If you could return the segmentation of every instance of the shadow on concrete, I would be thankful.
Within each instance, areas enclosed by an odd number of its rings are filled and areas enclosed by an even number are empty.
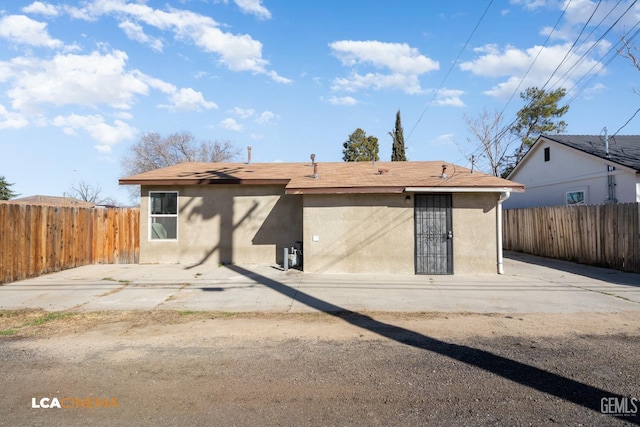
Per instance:
[[[627,272],[575,263],[567,261],[537,256],[518,252],[504,251],[504,257],[512,260],[549,268],[606,282],[623,285],[640,287],[640,274]]]
[[[601,399],[613,397],[620,399],[624,396],[596,387],[514,360],[484,350],[440,340],[400,327],[376,320],[366,315],[351,311],[312,296],[279,282],[236,265],[228,265],[227,268],[296,301],[315,309],[337,317],[352,325],[372,332],[378,335],[408,346],[435,353],[486,371],[535,390],[545,393],[594,411],[601,414]],[[631,417],[615,417],[628,423],[640,425],[640,416],[636,415]]]

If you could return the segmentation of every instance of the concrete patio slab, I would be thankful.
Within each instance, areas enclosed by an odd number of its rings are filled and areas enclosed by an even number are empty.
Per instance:
[[[640,311],[640,275],[586,266],[514,253],[507,253],[505,259],[505,275],[429,276],[387,275],[306,274],[296,270],[283,271],[278,268],[262,265],[236,266],[198,265],[91,265],[0,286],[0,309],[40,308],[51,311],[62,310],[180,310],[246,312],[278,312],[351,311],[516,313],[537,312],[551,312],[555,313]]]

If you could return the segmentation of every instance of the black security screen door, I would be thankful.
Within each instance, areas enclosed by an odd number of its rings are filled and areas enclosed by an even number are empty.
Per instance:
[[[415,199],[415,264],[416,274],[453,274],[452,196],[448,194],[416,194]]]

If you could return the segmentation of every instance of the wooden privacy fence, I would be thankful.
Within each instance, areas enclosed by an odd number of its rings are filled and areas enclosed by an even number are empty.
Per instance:
[[[505,249],[586,264],[640,273],[640,203],[627,203],[625,204],[591,205],[563,207],[543,207],[505,210],[503,217],[503,245]]]
[[[139,254],[139,208],[94,208],[60,207],[4,203],[0,203],[0,284],[37,276],[47,273],[94,263],[137,263]]]

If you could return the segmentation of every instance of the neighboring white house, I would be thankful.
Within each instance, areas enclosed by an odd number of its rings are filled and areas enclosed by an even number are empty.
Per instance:
[[[530,150],[509,175],[507,179],[525,184],[526,192],[514,194],[504,202],[504,208],[508,209],[543,206],[553,206],[585,204],[627,203],[640,202],[640,135],[606,137],[595,135],[540,135]]]

